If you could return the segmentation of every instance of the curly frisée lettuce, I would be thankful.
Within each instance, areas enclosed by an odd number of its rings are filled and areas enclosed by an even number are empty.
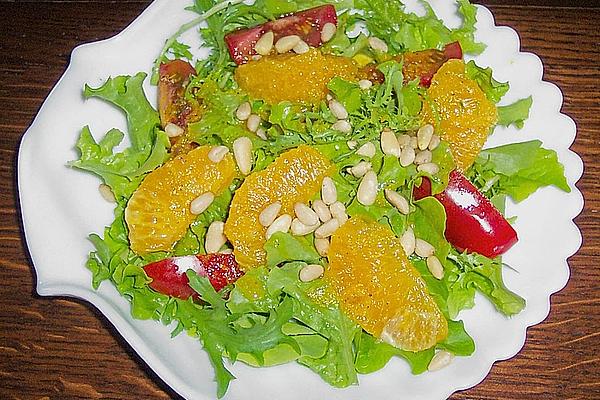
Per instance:
[[[142,89],[146,73],[109,78],[100,88],[84,87],[84,98],[100,98],[121,110],[127,118],[127,132],[111,129],[97,141],[88,126],[83,128],[75,145],[80,157],[67,165],[96,174],[116,195],[115,220],[100,234],[88,236],[95,249],[86,261],[95,290],[106,280],[130,303],[133,318],[153,319],[172,328],[172,336],[185,332],[200,341],[215,369],[218,397],[224,396],[234,376],[227,367],[228,360],[260,367],[295,362],[313,371],[331,386],[341,388],[359,384],[359,375],[379,371],[393,358],[405,359],[414,375],[427,371],[434,356],[443,351],[455,356],[470,356],[476,346],[459,317],[461,311],[475,306],[475,294],[479,292],[508,318],[525,308],[525,299],[508,289],[503,281],[501,258],[491,259],[476,253],[456,251],[446,237],[447,214],[443,204],[434,196],[416,200],[412,193],[427,178],[434,194],[443,192],[457,164],[448,144],[440,135],[435,146],[416,144],[428,91],[417,78],[411,81],[404,76],[402,53],[436,49],[440,54],[447,44],[458,42],[465,53],[478,54],[486,47],[474,39],[477,8],[466,0],[457,0],[457,12],[464,22],[456,29],[447,28],[425,1],[423,16],[408,12],[402,2],[379,0],[256,0],[252,5],[236,1],[196,0],[187,8],[199,14],[165,42],[153,68],[152,82],[158,82],[160,65],[176,58],[195,62],[196,75],[191,76],[184,89],[183,99],[201,105],[200,117],[185,126],[185,137],[198,146],[225,146],[231,152],[242,137],[250,139],[253,174],[267,168],[284,152],[302,145],[312,146],[334,165],[332,177],[345,218],[361,218],[390,229],[399,241],[410,231],[430,246],[443,271],[432,270],[430,257],[411,250],[406,254],[447,325],[447,335],[428,348],[414,352],[391,345],[370,334],[343,312],[336,299],[328,296],[326,279],[300,280],[301,271],[312,264],[328,268],[328,256],[315,243],[320,238],[314,230],[302,236],[288,230],[274,233],[263,242],[266,261],[217,293],[208,279],[189,269],[185,275],[195,295],[184,300],[160,293],[149,286],[152,281],[144,269],[147,264],[171,257],[206,254],[207,233],[212,223],[226,221],[235,192],[245,181],[241,173],[195,219],[170,251],[136,254],[130,247],[128,224],[124,218],[129,199],[147,175],[169,161],[172,140],[161,127],[161,119]],[[337,30],[319,50],[330,56],[353,58],[358,70],[368,64],[377,80],[331,78],[324,87],[329,97],[313,104],[284,101],[272,104],[240,89],[235,79],[236,66],[223,39],[228,32],[276,20],[279,16],[331,3],[337,10]],[[501,207],[506,196],[521,202],[539,188],[551,185],[565,191],[570,191],[556,153],[543,148],[538,140],[482,150],[466,175],[483,194]],[[482,68],[471,61],[465,65],[467,74],[495,106],[509,90],[509,84],[496,81],[490,68]],[[523,127],[533,101],[528,97],[508,106],[496,106],[499,125]],[[397,133],[396,139],[426,161],[405,163],[380,143],[383,130]],[[180,34],[196,27],[210,53],[206,59],[194,60],[194,49],[179,41]],[[367,172],[376,174],[376,196],[369,202],[360,199],[361,185]],[[247,121],[236,114],[242,104],[260,119],[260,129],[249,129]],[[385,40],[388,51],[375,50],[368,40],[373,36]],[[392,192],[406,200],[408,211],[392,203],[387,196]],[[329,101],[334,99],[343,107],[347,117],[335,113]],[[367,29],[357,36],[347,35],[359,23]],[[334,127],[342,120],[350,126],[350,131]]]

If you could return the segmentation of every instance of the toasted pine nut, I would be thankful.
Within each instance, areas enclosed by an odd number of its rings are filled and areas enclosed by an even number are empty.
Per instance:
[[[384,193],[386,198],[389,202],[391,204],[402,214],[407,215],[410,211],[410,206],[408,200],[403,196],[399,193],[393,190],[385,189]]]
[[[370,80],[364,79],[358,81],[358,85],[361,90],[367,90],[372,87],[373,83]]]
[[[104,184],[100,184],[98,189],[103,199],[110,203],[116,203],[116,199],[114,194],[112,190],[108,185]]]
[[[281,53],[285,53],[288,52],[294,48],[301,40],[300,36],[294,35],[288,35],[290,36],[285,36],[280,38],[275,44],[276,51],[281,54]]]
[[[249,102],[245,102],[241,104],[240,105],[236,111],[236,118],[241,121],[244,121],[248,119],[251,114],[251,106]]]
[[[184,133],[184,129],[177,125],[173,123],[169,122],[165,127],[164,130],[167,136],[171,138],[172,138],[180,136]]]
[[[261,127],[259,127],[256,132],[256,135],[263,140],[267,140],[267,138],[265,130]]]
[[[319,199],[320,200],[315,200],[312,205],[313,210],[315,211],[318,216],[319,217],[320,221],[325,222],[329,221],[332,217],[329,208],[323,201]]]
[[[319,218],[315,211],[305,204],[300,202],[294,203],[294,210],[297,217],[302,223],[308,226],[311,226],[319,223]]]
[[[433,175],[437,174],[439,172],[439,168],[438,165],[432,162],[428,162],[430,163],[421,164],[417,167],[417,171],[422,172],[424,172]]]
[[[364,144],[357,150],[356,154],[362,156],[366,157],[371,158],[376,155],[376,149],[375,145],[371,142],[368,142]]]
[[[400,164],[402,167],[406,167],[413,163],[415,159],[416,154],[414,148],[410,146],[406,146],[402,149],[399,160]]]
[[[373,170],[368,171],[362,179],[358,187],[357,192],[357,200],[362,204],[367,206],[372,205],[375,201],[377,194],[377,176]]]
[[[297,54],[303,54],[309,51],[310,49],[309,45],[305,42],[302,40],[300,40],[296,46],[294,46],[292,50]]]
[[[415,157],[414,164],[418,165],[423,164],[430,163],[432,159],[432,155],[431,151],[427,150],[423,150],[418,152]]]
[[[348,216],[346,212],[346,208],[344,204],[338,201],[337,201],[330,206],[330,210],[332,217],[338,220],[339,226],[341,226],[348,220]]]
[[[267,240],[271,237],[274,233],[279,232],[287,233],[289,231],[292,221],[292,217],[287,214],[283,214],[275,219],[272,224],[268,227],[265,235]]]
[[[357,164],[349,168],[349,172],[354,176],[358,178],[360,178],[364,176],[369,170],[371,170],[372,166],[370,162],[362,161],[361,161]]]
[[[299,277],[300,281],[305,282],[309,282],[314,280],[318,278],[323,275],[324,271],[323,266],[316,264],[309,264],[302,268],[299,273]]]
[[[242,174],[247,175],[250,173],[252,166],[252,144],[251,140],[247,137],[240,137],[233,142],[233,151],[236,162]]]
[[[381,133],[380,142],[381,140],[381,146],[383,153],[387,155],[391,155],[395,157],[400,157],[400,147],[397,139],[395,135],[392,131],[388,129],[384,129]]]
[[[225,146],[215,146],[210,150],[208,154],[208,158],[214,163],[218,163],[222,161],[225,156],[229,151],[229,149]]]
[[[217,253],[221,248],[227,241],[227,239],[224,234],[224,222],[220,221],[213,221],[209,226],[206,233],[205,243],[205,247],[206,253]]]
[[[210,192],[206,192],[193,200],[190,204],[190,212],[195,215],[198,215],[202,213],[211,205],[215,198],[214,194]]]
[[[331,126],[332,129],[338,131],[342,133],[348,133],[352,132],[352,127],[350,123],[346,120],[339,120]]]
[[[410,147],[411,147],[416,150],[418,147],[418,140],[416,136],[411,136],[410,139]]]
[[[320,35],[322,44],[323,43],[325,43],[329,41],[333,38],[336,33],[337,29],[336,25],[330,22],[327,22],[323,27],[321,31],[321,35]]]
[[[329,101],[328,105],[330,110],[335,117],[339,120],[344,120],[348,118],[348,113],[345,107],[338,101],[334,99]]]
[[[348,142],[347,140],[347,145],[350,150],[354,150],[356,147],[358,143],[354,140],[349,140]]]
[[[433,255],[435,251],[435,249],[431,244],[424,240],[419,238],[416,238],[415,245],[415,253],[419,256],[425,258],[429,257]]]
[[[327,256],[328,250],[329,250],[330,242],[328,238],[315,238],[314,241],[315,248],[316,248],[319,255],[323,257]]]
[[[321,195],[323,201],[326,205],[330,205],[337,201],[337,190],[334,181],[329,177],[325,177],[322,182]]]
[[[388,52],[388,46],[384,41],[379,38],[375,37],[369,37],[368,42],[371,49],[384,53]]]
[[[307,225],[301,222],[299,218],[296,218],[292,220],[291,227],[291,233],[295,236],[303,236],[315,231],[320,225],[318,221],[316,224],[311,225]]]
[[[429,150],[432,151],[436,149],[439,146],[440,142],[441,141],[439,136],[434,134],[432,137],[428,147]]]
[[[447,366],[453,361],[454,355],[447,351],[443,350],[436,353],[430,362],[428,367],[428,371],[433,372],[442,369]]]
[[[424,150],[428,148],[429,145],[434,132],[434,128],[431,124],[427,124],[421,127],[420,127],[417,133],[417,139],[418,147],[420,150]]]
[[[444,270],[442,265],[439,259],[434,255],[427,257],[427,258],[426,262],[428,269],[431,273],[436,279],[441,280],[444,276]]]
[[[274,34],[271,30],[262,35],[258,40],[255,45],[255,49],[257,53],[263,56],[268,55],[271,51],[273,47],[274,38]]]
[[[328,221],[315,230],[315,238],[325,238],[331,236],[339,227],[339,222],[334,218],[333,218]]]
[[[398,142],[400,147],[403,148],[410,145],[411,138],[409,135],[405,134],[398,136]]]
[[[280,202],[276,202],[267,206],[259,215],[259,222],[262,226],[266,227],[270,226],[277,217],[280,211],[282,206]]]
[[[261,118],[257,115],[256,114],[252,114],[247,118],[247,122],[246,125],[249,131],[253,132],[257,131],[259,127],[261,122]]]
[[[400,242],[407,256],[411,256],[414,252],[415,250],[416,240],[413,229],[411,228],[409,226],[400,238]]]

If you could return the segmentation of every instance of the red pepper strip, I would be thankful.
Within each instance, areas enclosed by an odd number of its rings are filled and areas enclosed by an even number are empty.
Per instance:
[[[334,5],[325,5],[298,12],[280,18],[251,28],[243,28],[227,34],[224,38],[232,58],[238,65],[246,63],[250,60],[252,56],[257,54],[255,50],[256,43],[263,34],[272,31],[274,35],[274,44],[281,37],[292,35],[297,35],[310,46],[314,47],[318,47],[322,44],[321,37],[321,31],[326,23],[332,23],[337,26],[337,15]]]
[[[466,250],[478,253],[490,258],[501,255],[517,242],[517,234],[510,224],[486,197],[463,175],[456,170],[450,173],[448,185],[444,191],[433,196],[444,206],[447,217],[445,236],[449,243],[460,251]],[[431,181],[423,176],[422,185],[413,189],[413,197],[418,200],[431,195]]]
[[[189,269],[194,270],[198,275],[207,277],[216,291],[220,290],[224,287],[234,282],[245,273],[240,270],[233,254],[209,254],[207,255],[196,255],[176,257],[169,258],[149,264],[144,267],[145,272],[153,281],[148,285],[157,292],[182,299],[186,299],[193,295],[196,296],[196,292],[189,286],[189,281],[185,272]]]

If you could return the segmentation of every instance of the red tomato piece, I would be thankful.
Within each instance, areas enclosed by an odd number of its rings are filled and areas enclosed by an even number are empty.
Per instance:
[[[145,272],[153,281],[148,285],[157,292],[182,299],[188,298],[196,293],[189,285],[189,281],[185,271],[192,268],[199,276],[207,277],[214,288],[217,291],[234,282],[243,274],[237,263],[233,254],[209,254],[207,255],[196,255],[176,257],[169,258],[149,264],[144,267]]]
[[[184,95],[191,76],[197,74],[192,65],[185,61],[181,60],[173,60],[166,63],[161,64],[159,71],[158,96],[158,107],[161,123],[163,127],[169,123],[173,123],[185,129],[191,116],[195,114],[193,107],[186,102]]]
[[[490,258],[498,256],[505,252],[517,242],[517,234],[510,224],[486,197],[463,175],[455,170],[450,175],[448,185],[444,191],[433,196],[444,206],[447,217],[445,234],[447,241],[460,251],[466,250],[478,253]],[[431,183],[428,178],[424,177],[421,186],[413,188],[413,196],[418,200],[431,195]]]
[[[304,42],[313,47],[317,47],[322,44],[321,37],[321,31],[326,23],[334,23],[337,27],[337,14],[333,5],[323,5],[288,15],[252,28],[243,28],[227,34],[224,39],[227,44],[232,59],[238,64],[243,64],[248,62],[252,56],[257,54],[255,50],[255,44],[262,35],[270,31],[274,33],[274,43],[280,38],[289,35],[298,35]]]
[[[459,42],[453,42],[445,46],[444,50],[434,50],[436,49],[405,53],[403,56],[403,72],[406,82],[419,78],[420,80],[420,85],[424,87],[430,87],[432,79],[435,74],[444,63],[450,59],[462,59],[462,49]]]

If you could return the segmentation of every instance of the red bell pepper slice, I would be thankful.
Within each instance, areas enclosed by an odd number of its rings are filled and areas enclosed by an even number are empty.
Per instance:
[[[433,196],[444,206],[447,216],[445,236],[449,243],[460,251],[466,250],[478,253],[490,258],[501,255],[517,242],[517,234],[510,224],[494,206],[462,173],[455,170],[450,173],[448,185],[444,191]],[[413,197],[418,200],[431,195],[431,181],[424,176],[421,186],[413,188]]]
[[[322,44],[321,37],[321,31],[326,23],[334,23],[337,27],[337,14],[333,5],[323,5],[306,10],[294,13],[280,18],[251,28],[243,28],[227,34],[224,38],[232,58],[238,65],[246,63],[250,60],[252,56],[257,54],[255,50],[255,44],[263,34],[272,31],[274,35],[274,43],[280,38],[289,35],[298,35],[304,42],[313,47],[317,47]]]
[[[189,285],[189,280],[186,274],[187,269],[193,269],[199,276],[207,277],[214,288],[217,291],[234,282],[244,274],[238,265],[233,254],[219,254],[198,255],[182,256],[169,258],[149,264],[144,267],[145,272],[153,281],[148,285],[157,292],[185,300],[196,293]]]

